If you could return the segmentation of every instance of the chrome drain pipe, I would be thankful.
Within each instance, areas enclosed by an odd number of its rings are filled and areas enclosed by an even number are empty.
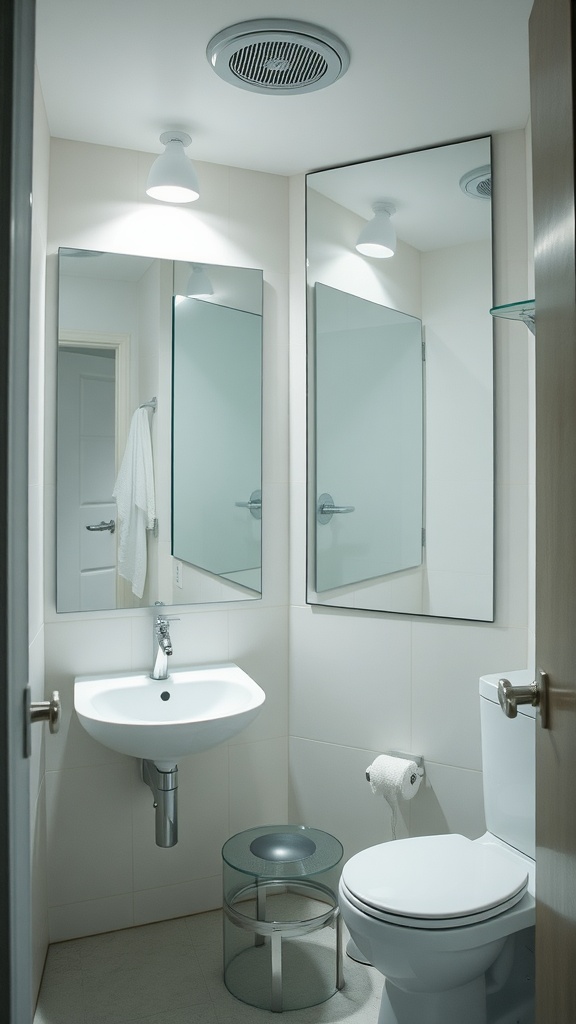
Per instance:
[[[173,847],[178,840],[177,801],[178,779],[178,769],[176,765],[172,771],[161,771],[152,760],[142,760],[142,778],[152,791],[154,799],[155,817],[155,837],[156,845],[163,848]]]

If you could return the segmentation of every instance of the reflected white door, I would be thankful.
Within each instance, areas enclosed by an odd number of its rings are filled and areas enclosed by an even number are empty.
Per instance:
[[[57,611],[105,609],[116,607],[116,505],[112,497],[116,473],[115,458],[115,360],[113,354],[60,348],[58,366],[57,519]],[[113,530],[104,527],[112,522]]]
[[[319,283],[315,287],[316,311],[315,377],[316,381],[316,498],[330,494],[334,505],[347,513],[324,516],[320,510],[316,520],[316,590],[320,592],[416,567],[422,562],[423,418],[422,322],[414,317]]]

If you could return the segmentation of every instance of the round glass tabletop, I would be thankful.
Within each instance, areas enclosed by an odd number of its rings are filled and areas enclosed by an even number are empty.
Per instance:
[[[234,835],[222,847],[222,856],[225,864],[238,871],[260,878],[302,878],[328,871],[339,863],[343,855],[343,848],[340,842],[329,833],[302,825],[272,825],[253,828]]]

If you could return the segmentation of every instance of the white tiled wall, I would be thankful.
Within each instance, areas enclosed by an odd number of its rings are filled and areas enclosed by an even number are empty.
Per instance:
[[[56,940],[209,909],[220,904],[221,845],[230,834],[253,825],[287,818],[287,497],[288,493],[287,438],[287,283],[288,192],[286,178],[209,165],[197,165],[203,196],[193,207],[163,206],[146,198],[143,184],[153,156],[52,139],[48,258],[49,262],[46,379],[46,686],[60,688],[64,710],[61,731],[46,744],[46,774],[50,937]],[[62,245],[259,268],[264,270],[264,430],[263,479],[272,526],[263,530],[263,601],[178,609],[179,621],[172,624],[173,665],[234,660],[261,684],[267,699],[258,720],[228,744],[186,759],[179,767],[179,843],[167,851],[155,846],[152,792],[140,781],[138,761],[117,755],[89,739],[73,713],[73,679],[78,674],[148,667],[152,649],[152,612],[144,611],[56,615],[54,608],[53,544],[54,510],[55,328],[55,252]]]
[[[290,818],[311,821],[341,837],[347,856],[368,844],[391,839],[391,812],[382,798],[373,796],[364,775],[375,753],[397,750],[424,755],[427,778],[412,802],[404,804],[396,835],[459,831],[473,838],[484,831],[479,727],[478,678],[481,674],[527,666],[529,645],[528,588],[530,495],[528,470],[529,378],[532,355],[531,337],[525,325],[497,320],[495,334],[496,425],[496,610],[493,624],[313,608],[305,604],[305,372],[303,178],[291,182],[292,242],[291,261],[291,567]],[[494,138],[495,303],[511,302],[527,296],[529,288],[525,133],[517,130]]]
[[[389,748],[423,753],[427,767],[426,782],[398,819],[397,835],[459,830],[470,837],[483,831],[477,686],[479,674],[526,666],[528,654],[529,474],[528,452],[530,347],[523,325],[501,322],[496,327],[496,621],[491,624],[311,608],[305,604],[305,517],[306,497],[304,181],[209,165],[198,165],[203,197],[196,208],[161,207],[143,197],[150,155],[53,140],[47,302],[49,327],[46,355],[46,688],[59,687],[65,704],[62,731],[46,743],[48,871],[51,884],[50,933],[53,940],[199,911],[220,902],[220,845],[227,835],[255,824],[298,819],[332,831],[342,839],[348,852],[391,837],[389,808],[372,794],[363,773],[376,754]],[[59,616],[54,612],[53,577],[54,495],[55,253],[59,244],[262,268],[264,272],[264,484],[270,516],[265,520],[263,601],[248,604],[181,609],[173,630],[176,664],[231,659],[255,677],[268,694],[264,710],[252,726],[228,745],[190,758],[180,766],[180,843],[170,851],[156,848],[150,791],[139,780],[137,763],[104,750],[83,733],[72,711],[72,685],[75,674],[147,666],[150,650],[150,613],[145,611]],[[528,285],[524,133],[517,132],[495,138],[496,302],[525,297]],[[288,474],[288,349],[290,360],[290,461]],[[288,667],[290,671],[290,746],[288,740]],[[288,632],[288,569],[291,606]],[[288,510],[292,519],[288,549]]]

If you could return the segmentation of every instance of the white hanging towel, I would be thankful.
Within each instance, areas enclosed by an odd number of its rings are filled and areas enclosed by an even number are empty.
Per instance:
[[[118,573],[132,584],[132,591],[138,598],[142,598],[147,570],[147,545],[146,530],[154,527],[156,515],[152,450],[147,408],[138,408],[133,415],[125,451],[113,492],[116,500],[119,520]]]

